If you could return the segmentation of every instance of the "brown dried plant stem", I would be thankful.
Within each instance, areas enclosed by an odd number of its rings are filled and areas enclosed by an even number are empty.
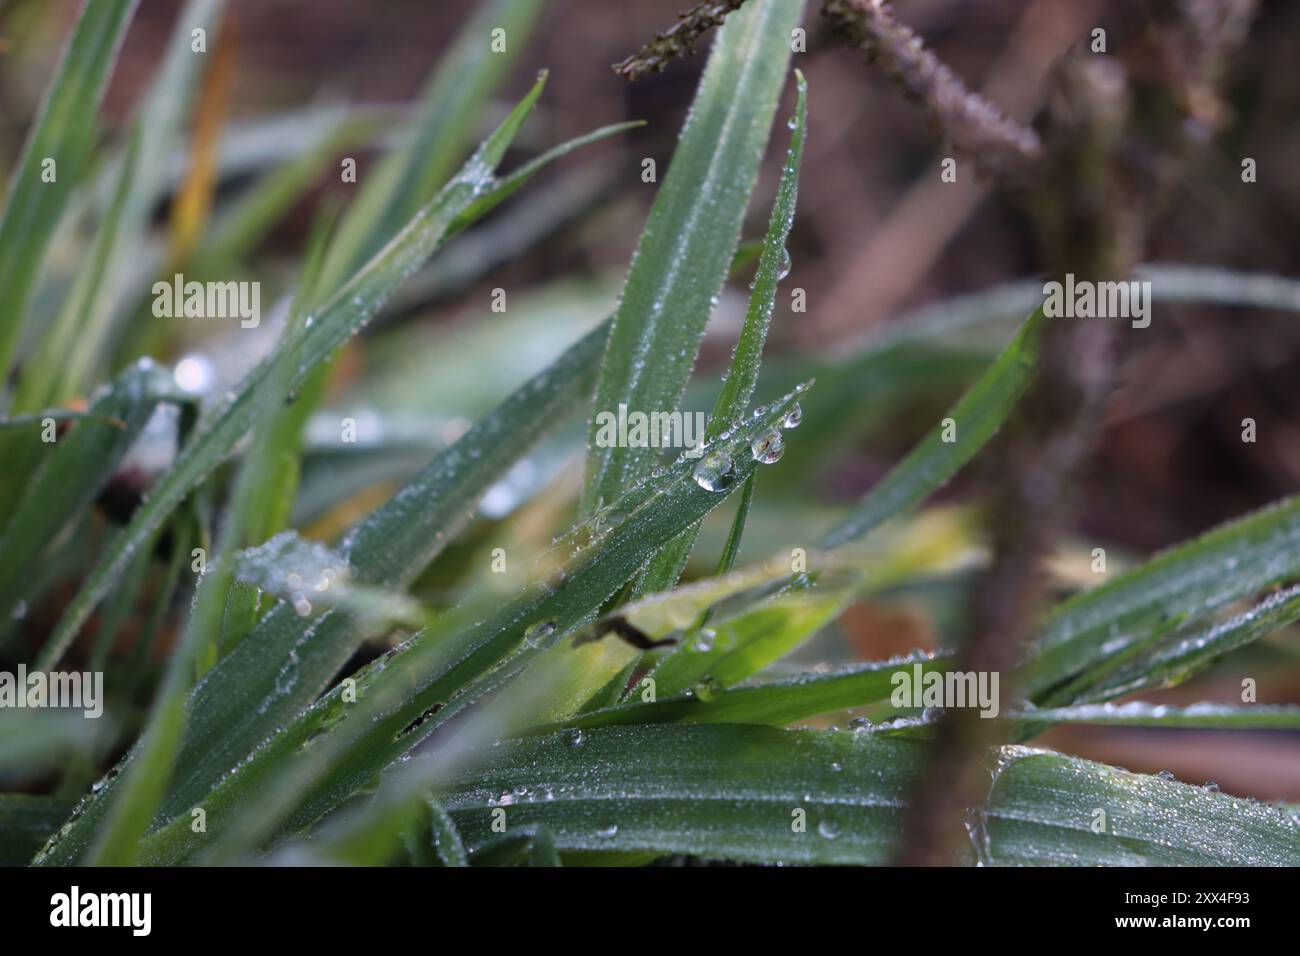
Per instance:
[[[662,72],[670,62],[693,52],[695,44],[701,36],[724,21],[727,15],[742,6],[745,0],[707,0],[680,14],[677,23],[659,34],[636,53],[614,65],[614,71],[629,81],[634,81],[652,73]]]
[[[1043,587],[1042,564],[1069,513],[1073,484],[1101,430],[1105,403],[1113,382],[1119,326],[1114,318],[1055,318],[1046,325],[1037,378],[1006,437],[999,466],[1006,480],[994,497],[992,530],[993,560],[973,599],[969,629],[958,655],[957,669],[1000,673],[1003,707],[1014,697],[1010,682],[1034,628]],[[1150,144],[1146,159],[1134,162],[1129,83],[1117,60],[1074,58],[1062,64],[1045,123],[1043,158],[1028,196],[1048,260],[1055,271],[1094,281],[1127,278],[1138,259],[1147,222],[1154,216],[1190,144],[1185,126],[1164,142]],[[996,721],[982,719],[974,708],[950,709],[938,724],[931,757],[916,784],[897,861],[903,865],[948,865],[962,860],[969,813],[986,799],[996,747],[1005,739]],[[1240,42],[1254,5],[1242,0],[1187,0],[1169,36],[1185,43],[1183,62],[1195,65],[1191,73],[1201,78],[1222,73],[1222,59]],[[1199,103],[1204,133],[1220,122],[1224,111],[1207,109],[1203,97]],[[1187,109],[1186,86],[1174,79],[1164,93]]]
[[[1011,679],[1032,633],[1043,588],[1043,564],[1068,516],[1076,478],[1100,434],[1106,400],[1113,385],[1117,319],[1056,317],[1046,321],[1038,374],[1005,438],[998,466],[1003,482],[995,494],[991,512],[992,561],[973,597],[969,629],[958,654],[958,670],[999,674],[1003,708],[1010,702]],[[1128,277],[1137,260],[1141,215],[1118,162],[1128,111],[1127,86],[1118,68],[1103,60],[1070,60],[1058,72],[1058,93],[1050,107],[1044,162],[1034,206],[1050,262],[1058,273],[1073,272],[1078,280],[1098,281]],[[937,726],[932,755],[917,784],[905,825],[907,837],[897,862],[906,865],[944,865],[956,862],[966,841],[967,812],[986,798],[995,747],[1004,742],[1002,727],[971,707],[948,710]]]

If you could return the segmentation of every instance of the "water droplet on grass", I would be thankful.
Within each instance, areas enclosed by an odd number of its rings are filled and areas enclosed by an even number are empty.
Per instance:
[[[777,280],[779,282],[787,278],[792,270],[792,259],[787,248],[782,247],[782,250],[780,263],[778,267]]]
[[[724,491],[734,483],[735,477],[733,462],[728,453],[718,450],[704,457],[696,466],[692,474],[697,485],[706,490],[716,492]]]
[[[693,689],[696,697],[703,702],[707,702],[713,700],[722,689],[720,682],[712,676],[707,676],[695,684]]]
[[[546,621],[533,624],[527,628],[524,634],[524,640],[531,647],[537,647],[548,637],[554,633],[556,629],[556,623],[552,621]]]
[[[783,440],[779,431],[771,430],[758,438],[751,444],[751,452],[754,460],[762,464],[772,464],[778,461],[782,457],[784,449]]]

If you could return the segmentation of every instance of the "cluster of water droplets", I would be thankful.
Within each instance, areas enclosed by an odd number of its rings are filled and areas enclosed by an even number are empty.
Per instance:
[[[345,590],[350,576],[350,569],[345,561],[323,544],[305,540],[292,531],[286,531],[275,536],[263,544],[239,553],[236,559],[236,575],[238,579],[269,593],[286,598],[300,616],[307,617],[313,613],[313,600],[328,600],[331,591],[339,592]]]
[[[734,460],[726,447],[720,447],[705,453],[693,470],[693,478],[698,486],[708,491],[721,492],[728,490],[735,484],[738,475]],[[773,464],[780,460],[784,451],[784,441],[781,431],[798,427],[802,420],[802,411],[798,402],[793,402],[776,427],[764,431],[749,442],[752,459],[760,464]],[[729,442],[743,426],[724,429],[718,436],[718,443]],[[752,413],[752,419],[761,419],[770,412],[766,406],[757,406]],[[781,401],[785,402],[806,390],[807,385],[800,385]]]

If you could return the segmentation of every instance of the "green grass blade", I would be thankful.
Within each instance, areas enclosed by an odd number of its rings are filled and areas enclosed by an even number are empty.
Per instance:
[[[490,617],[449,636],[427,632],[400,655],[358,676],[357,699],[369,703],[349,708],[341,704],[339,688],[329,693],[265,747],[236,776],[225,779],[205,801],[210,827],[252,799],[252,806],[263,806],[258,787],[268,787],[280,798],[287,792],[286,782],[273,776],[290,772],[295,761],[311,761],[329,739],[305,746],[322,732],[337,735],[347,745],[346,758],[328,766],[328,776],[280,830],[286,835],[333,807],[421,741],[454,714],[484,697],[543,656],[575,629],[591,621],[603,602],[625,584],[664,543],[719,504],[759,466],[749,454],[741,454],[756,437],[786,415],[796,396],[792,395],[740,429],[728,442],[719,442],[710,454],[734,453],[735,480],[728,490],[710,491],[698,484],[692,475],[699,463],[687,457],[623,497],[618,519],[603,512],[599,536],[574,554],[561,579],[531,587]],[[171,824],[158,833],[153,860],[176,860],[194,851],[193,837],[185,827]],[[178,810],[198,804],[202,790],[176,805]],[[300,657],[306,657],[316,639],[296,648]],[[208,779],[210,786],[229,765],[222,763]],[[531,637],[539,624],[548,626],[543,637]],[[380,720],[369,713],[376,707],[383,707]],[[226,748],[224,737],[211,745]]]
[[[913,746],[846,733],[830,734],[740,725],[658,726],[569,731],[503,745],[492,765],[466,774],[441,795],[468,844],[482,844],[491,838],[490,823],[502,793],[521,793],[505,809],[508,829],[535,826],[547,828],[560,852],[649,852],[754,862],[879,864],[887,861],[897,835],[915,761]]]
[[[802,73],[796,69],[797,102],[795,114],[791,121],[792,135],[751,291],[746,317],[710,421],[709,436],[714,438],[750,404],[758,379],[763,350],[775,305],[778,286],[789,270],[787,242],[795,217],[799,178],[807,132],[807,85]]]
[[[383,159],[377,170],[367,176],[360,194],[347,210],[322,268],[323,287],[331,292],[425,204],[455,167],[471,143],[476,122],[525,45],[541,6],[540,0],[491,0],[481,5],[439,65],[422,96],[419,114],[409,141]],[[506,53],[493,52],[491,32],[495,27],[506,30]]]
[[[701,632],[692,632],[693,643],[680,645],[662,659],[650,674],[655,682],[657,694],[669,696],[690,692],[702,696],[711,695],[744,680],[785,656],[836,617],[857,588],[817,587],[805,593],[806,581],[795,577],[792,593],[778,595],[733,616],[718,616]]]
[[[173,152],[183,140],[188,112],[196,88],[209,60],[192,52],[192,30],[205,29],[210,35],[218,31],[225,8],[225,0],[190,0],[179,13],[160,66],[147,95],[141,101],[133,123],[131,144],[119,159],[106,165],[106,172],[115,171],[121,182],[121,209],[116,218],[111,211],[101,225],[101,233],[107,232],[102,277],[94,277],[95,290],[81,301],[69,300],[57,321],[71,331],[66,349],[49,349],[55,361],[62,361],[54,392],[44,400],[51,403],[88,390],[97,369],[103,369],[127,297],[135,291],[117,280],[132,252],[145,242],[156,200],[156,190]],[[30,387],[41,388],[39,377]],[[24,370],[23,384],[29,376]]]
[[[757,384],[763,349],[774,309],[778,285],[789,270],[787,244],[796,209],[799,171],[801,167],[807,128],[807,85],[802,73],[796,69],[797,101],[795,116],[791,120],[792,136],[751,291],[746,317],[719,395],[713,408],[706,431],[709,440],[715,438],[748,407]],[[698,529],[691,529],[656,556],[638,586],[641,593],[665,590],[676,583],[695,543]],[[749,488],[741,507],[747,511]],[[743,530],[743,514],[738,529]]]
[[[790,36],[801,15],[802,0],[756,0],[729,17],[717,38],[671,164],[658,193],[628,275],[597,386],[595,411],[615,411],[620,403],[645,413],[676,411],[686,386],[713,303],[727,277],[791,55]],[[592,417],[583,513],[589,515],[615,500],[654,466],[657,449],[602,447],[597,442],[598,424]]]
[[[75,187],[85,171],[95,131],[98,109],[107,85],[108,77],[137,0],[87,0],[22,153],[0,216],[0,309],[0,377],[6,377],[25,316],[27,304],[50,240]],[[55,181],[43,181],[46,160],[54,160]]]
[[[14,410],[23,412],[64,402],[76,395],[79,379],[73,354],[81,348],[78,339],[94,334],[86,329],[86,319],[106,296],[107,270],[115,248],[121,237],[122,214],[135,171],[140,135],[133,133],[111,204],[100,224],[87,256],[51,327],[22,371],[13,401]],[[31,485],[30,478],[42,455],[42,444],[37,435],[0,435],[0,455],[6,466],[0,481],[0,520],[12,515],[18,499]]]
[[[848,517],[822,539],[820,546],[827,549],[841,546],[861,537],[885,521],[911,509],[948,481],[984,447],[999,430],[1035,375],[1044,321],[1041,308],[1034,313],[993,364],[946,415],[956,423],[955,441],[944,442],[942,426],[935,428],[865,496]]]
[[[445,547],[476,500],[550,427],[590,393],[609,328],[605,322],[475,425],[392,498],[350,533],[343,548],[359,582],[396,589],[404,587]],[[344,664],[366,634],[350,616],[336,611],[305,620],[285,601],[277,605],[197,686],[190,698],[191,717],[177,762],[172,788],[161,814],[165,819],[195,806],[224,774],[309,704]],[[83,851],[112,783],[86,805],[77,823],[51,849],[50,862],[72,862]]]
[[[1069,703],[1055,698],[1063,686],[1133,646],[1171,632],[1186,621],[1193,621],[1234,600],[1250,597],[1300,572],[1300,497],[1291,498],[1219,527],[1199,537],[1160,554],[1143,565],[1064,602],[1051,615],[1025,669],[1024,688],[1039,704]]]
[[[292,373],[290,389],[301,386],[316,367],[329,358],[336,348],[357,332],[376,314],[392,291],[438,247],[452,222],[493,185],[493,171],[539,97],[545,79],[539,79],[529,94],[438,195],[396,237],[304,323],[303,333],[280,347],[296,349],[298,361]],[[41,656],[47,665],[57,661],[128,562],[133,551],[163,522],[172,509],[225,459],[256,418],[256,390],[274,367],[278,356],[272,355],[251,372],[232,395],[211,410],[176,462],[101,561],[65,613]]]
[[[444,866],[451,867],[459,867],[468,865],[467,855],[459,834],[450,816],[440,802],[432,800],[429,802],[431,821],[431,840],[436,853]]]
[[[1007,720],[1018,723],[1071,724],[1236,730],[1300,730],[1300,705],[1259,705],[1229,706],[1207,703],[1178,707],[1135,701],[1121,704],[1084,704],[1055,708],[1045,708],[1016,712],[1004,715]]]
[[[92,402],[90,417],[79,420],[70,432],[58,438],[34,481],[27,483],[13,516],[0,535],[0,614],[7,614],[23,595],[30,568],[61,528],[82,514],[109,480],[115,469],[160,402],[180,398],[169,373],[146,360],[127,370]]]
[[[1226,653],[1244,646],[1300,619],[1300,586],[1272,593],[1248,610],[1222,621],[1183,628],[1142,650],[1108,674],[1094,668],[1078,684],[1084,685],[1071,695],[1076,700],[1103,700],[1150,688],[1176,686],[1216,662]]]
[[[1151,866],[1300,865],[1300,822],[1281,809],[1153,776],[1136,774],[1069,756],[1018,748],[1005,748],[1002,768],[992,789],[983,834],[981,858],[988,865]]]
[[[24,369],[15,395],[14,409],[26,411],[62,402],[76,394],[81,380],[69,367],[70,354],[77,346],[77,336],[88,334],[83,321],[93,310],[95,301],[105,295],[106,276],[114,252],[121,238],[122,215],[137,165],[141,137],[138,130],[131,135],[114,196],[93,240],[86,259],[53,325]]]
[[[49,836],[67,816],[73,807],[69,802],[52,797],[15,794],[0,795],[0,866],[25,866]]]
[[[947,669],[947,660],[927,657],[916,658],[870,663],[846,668],[827,674],[805,674],[758,685],[736,687],[722,691],[705,699],[693,694],[661,699],[651,703],[634,703],[592,712],[565,722],[563,726],[575,728],[651,723],[740,723],[782,726],[814,716],[868,705],[888,699],[894,687],[894,674],[912,675],[914,666],[920,666],[922,674]]]

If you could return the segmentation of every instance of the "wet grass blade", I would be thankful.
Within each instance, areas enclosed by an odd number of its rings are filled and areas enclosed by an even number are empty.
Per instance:
[[[719,395],[713,408],[706,431],[707,440],[713,440],[738,418],[749,405],[757,384],[764,346],[775,304],[778,285],[789,271],[787,241],[794,219],[797,200],[798,182],[807,130],[807,85],[802,73],[796,69],[797,102],[795,114],[791,121],[792,136],[751,291],[746,317]],[[664,590],[676,584],[693,548],[699,529],[691,529],[656,556],[637,587],[641,593]],[[747,513],[750,488],[741,506]],[[743,531],[744,517],[742,512],[737,531]],[[732,544],[738,548],[739,535]]]
[[[1139,651],[1108,672],[1099,667],[1088,671],[1075,685],[1070,695],[1075,700],[1104,700],[1150,688],[1176,686],[1213,664],[1229,652],[1244,646],[1300,619],[1300,585],[1272,593],[1248,610],[1222,621],[1185,627]]]
[[[590,392],[608,331],[607,323],[596,328],[547,369],[513,393],[500,407],[479,421],[387,503],[362,522],[344,542],[345,554],[359,582],[395,589],[405,587],[450,540],[476,500],[550,427]],[[190,718],[168,798],[161,810],[164,819],[195,806],[225,773],[311,703],[351,655],[366,633],[349,615],[337,611],[302,619],[287,602],[280,602],[197,686],[190,697]],[[51,849],[50,861],[75,861],[86,846],[112,782],[87,804],[77,822]]]
[[[1045,708],[1006,714],[1003,718],[1018,723],[1035,724],[1086,724],[1090,725],[1237,730],[1300,730],[1300,705],[1262,705],[1230,706],[1208,703],[1179,707],[1136,702],[1122,704],[1084,704],[1055,708]]]
[[[657,855],[684,853],[706,858],[756,862],[881,864],[888,860],[897,832],[915,761],[913,746],[844,733],[830,734],[740,725],[659,726],[564,732],[505,745],[491,766],[469,773],[441,795],[444,803],[470,847],[484,845],[492,836],[489,825],[503,793],[517,794],[505,809],[508,828],[546,827],[563,854],[649,851]]]
[[[1232,601],[1249,597],[1300,573],[1300,497],[1291,498],[1219,527],[1199,537],[1160,554],[1140,566],[1062,603],[1051,615],[1025,669],[1024,688],[1040,704],[1070,703],[1062,694],[1066,685],[1138,644],[1154,640]]]
[[[72,808],[70,802],[52,797],[15,794],[0,795],[0,866],[22,866],[27,864],[38,849],[67,816]]]
[[[945,442],[942,424],[931,431],[918,445],[864,496],[849,516],[821,539],[820,548],[836,548],[861,537],[887,520],[914,507],[948,481],[984,447],[1000,429],[1035,375],[1044,321],[1041,307],[1029,319],[992,365],[945,416],[955,422],[955,441]]]
[[[888,699],[895,685],[893,679],[896,674],[912,675],[914,666],[920,666],[922,674],[947,669],[946,660],[920,656],[915,658],[858,665],[827,674],[811,673],[752,686],[740,686],[718,692],[705,698],[696,693],[658,700],[652,703],[634,703],[592,712],[562,723],[565,727],[578,728],[650,723],[740,723],[782,726],[814,716],[868,705]]]
[[[78,420],[72,429],[51,445],[43,445],[36,436],[27,436],[49,456],[40,469],[37,480],[27,483],[13,516],[0,535],[0,615],[6,615],[24,595],[28,571],[60,529],[83,514],[110,479],[117,466],[160,402],[181,398],[169,373],[147,361],[128,369],[93,401],[88,417]]]
[[[803,590],[808,587],[807,579],[796,576],[792,581],[789,593],[767,598],[751,609],[714,620],[703,631],[690,633],[691,643],[680,645],[662,659],[651,673],[658,694],[668,696],[690,692],[700,696],[709,696],[744,680],[785,656],[835,618],[856,587]]]
[[[755,0],[728,18],[717,38],[671,164],[658,193],[625,283],[596,391],[595,411],[615,412],[620,403],[645,414],[676,411],[686,387],[714,301],[728,275],[791,55],[790,37],[799,20],[803,0]],[[613,501],[654,467],[657,449],[602,447],[594,416],[589,437],[588,470],[582,510],[587,516]]]
[[[0,220],[0,304],[0,377],[6,377],[26,312],[27,304],[52,235],[73,192],[85,171],[95,131],[98,109],[107,85],[108,77],[137,0],[87,0],[62,58],[11,181]]]
[[[74,356],[82,348],[77,338],[96,337],[97,330],[87,328],[87,319],[106,296],[107,269],[115,248],[121,237],[122,214],[135,170],[140,137],[137,133],[132,135],[112,202],[100,223],[85,260],[52,325],[23,369],[14,397],[13,409],[22,412],[65,402],[77,394],[77,383],[81,381]],[[37,435],[2,435],[0,439],[0,456],[5,462],[5,472],[0,478],[0,516],[11,516],[20,496],[31,487],[30,479],[42,456],[43,446]]]
[[[425,633],[401,654],[357,676],[357,699],[366,706],[345,707],[339,687],[330,692],[268,745],[260,749],[238,774],[223,781],[204,802],[210,827],[251,800],[257,806],[258,787],[272,787],[278,797],[289,791],[280,775],[291,772],[296,761],[311,761],[329,741],[308,742],[323,732],[340,735],[347,749],[326,767],[327,776],[280,829],[286,835],[331,809],[424,739],[451,716],[494,691],[594,617],[603,602],[625,584],[665,542],[718,505],[759,466],[749,455],[738,454],[763,430],[780,421],[796,398],[793,394],[743,428],[717,451],[735,450],[735,481],[727,490],[708,490],[693,478],[698,463],[688,457],[624,496],[618,516],[603,514],[595,540],[586,540],[565,566],[562,579],[539,584],[510,601],[494,615],[451,634]],[[159,831],[150,851],[156,860],[176,860],[193,851],[195,842],[187,827],[172,824]],[[198,804],[204,789],[172,803],[176,813]],[[228,765],[211,767],[208,785],[218,780]],[[306,657],[314,641],[300,645],[298,655]],[[375,707],[383,708],[377,720],[370,713]],[[212,744],[226,748],[225,738]]]
[[[475,127],[485,107],[525,47],[541,6],[540,0],[490,0],[480,6],[438,66],[421,97],[420,108],[408,141],[385,157],[376,170],[368,174],[358,196],[346,211],[322,268],[322,287],[331,292],[426,203],[456,166],[472,142]],[[505,30],[505,52],[493,49],[493,29]]]
[[[1150,866],[1300,865],[1300,822],[1282,809],[1153,776],[1136,774],[1069,756],[1020,748],[1007,748],[991,794],[980,846],[985,865]]]
[[[393,240],[307,320],[302,334],[279,347],[296,349],[299,360],[290,377],[290,389],[301,386],[316,367],[372,318],[395,288],[435,251],[452,223],[493,185],[493,172],[539,96],[544,82],[541,78],[529,94],[438,195]],[[96,606],[108,592],[139,544],[157,529],[175,506],[225,459],[252,424],[257,413],[256,393],[277,362],[274,354],[253,370],[230,396],[211,410],[177,460],[91,575],[66,612],[41,655],[48,665],[58,660]]]

